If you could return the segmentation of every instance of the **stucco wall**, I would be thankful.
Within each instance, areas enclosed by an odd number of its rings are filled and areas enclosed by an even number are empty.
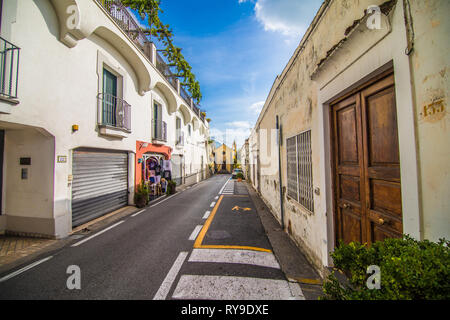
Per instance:
[[[450,44],[449,40],[450,24],[448,17],[450,10],[450,2],[445,0],[435,0],[431,1],[411,1],[411,12],[414,31],[414,49],[411,55],[411,62],[414,87],[414,98],[416,106],[416,120],[419,151],[422,208],[423,216],[423,236],[434,241],[442,237],[450,238],[450,137],[449,99],[450,85],[449,77],[450,67]]]
[[[162,105],[163,119],[167,124],[168,138],[166,145],[175,151],[175,115],[180,113],[177,109],[184,101],[145,56],[128,39],[118,27],[94,1],[80,2],[81,17],[80,38],[72,47],[60,41],[61,26],[58,11],[49,0],[4,0],[4,9],[2,23],[2,36],[20,48],[19,85],[19,104],[12,107],[10,114],[0,114],[0,127],[5,128],[8,135],[12,125],[19,129],[45,130],[53,140],[51,154],[35,154],[52,167],[50,172],[42,171],[51,178],[29,181],[31,189],[47,191],[48,208],[37,211],[36,216],[42,215],[53,220],[53,228],[59,228],[57,233],[63,235],[70,232],[71,184],[68,178],[72,173],[72,151],[80,147],[121,150],[128,152],[131,158],[136,151],[136,141],[152,142],[151,124],[153,99]],[[97,124],[98,103],[97,96],[102,90],[102,69],[104,65],[119,76],[118,96],[131,105],[131,133],[124,133],[122,138],[100,134]],[[187,107],[188,120],[192,128],[192,136],[188,137],[186,123],[182,120],[182,129],[185,133],[185,146],[177,151],[186,155],[185,162],[194,170],[200,170],[202,155],[206,164],[206,152],[204,143],[207,124],[203,124]],[[4,204],[7,215],[20,216],[20,210],[12,209],[19,198],[12,196],[11,181],[6,181],[4,187],[10,193],[4,193]],[[67,163],[56,163],[56,156],[67,156]],[[145,90],[146,74],[150,77],[149,87]],[[133,191],[134,179],[129,179],[129,190]],[[72,127],[75,123],[80,128],[72,133]],[[128,170],[134,173],[132,165]],[[30,201],[28,205],[32,206],[34,201]],[[7,177],[12,175],[6,170]],[[8,163],[14,159],[6,159]]]
[[[282,129],[281,161],[283,186],[287,186],[286,153],[286,139],[310,128],[312,135],[313,183],[320,193],[314,195],[314,213],[310,212],[284,194],[285,222],[287,230],[317,266],[330,265],[329,252],[334,247],[332,196],[330,173],[329,134],[326,102],[335,96],[393,60],[395,74],[400,143],[403,210],[405,231],[419,238],[426,237],[434,240],[443,236],[449,237],[449,180],[448,175],[449,169],[448,118],[446,111],[426,120],[420,117],[424,106],[441,99],[446,109],[448,92],[448,40],[449,25],[443,14],[448,11],[449,3],[444,1],[428,1],[425,7],[424,2],[411,4],[411,12],[416,30],[414,51],[410,59],[405,53],[407,42],[403,12],[403,1],[399,0],[389,15],[387,30],[379,35],[367,33],[368,41],[347,41],[347,47],[339,46],[340,53],[328,58],[327,64],[317,76],[317,66],[346,35],[346,30],[364,16],[364,11],[370,5],[381,5],[385,1],[335,1],[329,3],[306,41],[302,42],[279,77],[280,83],[275,82],[255,127],[257,131],[275,129],[275,115],[279,116]],[[272,206],[275,216],[280,219],[278,179],[277,173],[265,173],[261,170],[261,194]],[[253,132],[250,141],[257,139]],[[355,38],[359,36],[359,31],[351,36]],[[413,111],[413,99],[416,105]]]

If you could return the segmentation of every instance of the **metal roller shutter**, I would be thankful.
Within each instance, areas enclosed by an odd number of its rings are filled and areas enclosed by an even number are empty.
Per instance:
[[[127,205],[128,201],[128,157],[127,153],[106,152],[96,151],[74,151],[73,156],[73,173],[72,196],[72,226],[75,227],[98,217]]]

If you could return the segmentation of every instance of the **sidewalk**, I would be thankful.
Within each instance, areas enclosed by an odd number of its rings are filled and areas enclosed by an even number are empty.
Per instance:
[[[256,208],[272,247],[274,253],[277,258],[282,270],[289,281],[299,283],[304,295],[307,300],[317,300],[322,294],[322,280],[320,276],[308,261],[305,256],[295,244],[288,234],[282,230],[280,225],[263,201],[255,191],[246,181],[240,182],[245,185]]]
[[[27,237],[4,235],[0,235],[0,267],[8,264],[12,263],[17,260],[30,255],[56,243],[59,240],[46,239]]]

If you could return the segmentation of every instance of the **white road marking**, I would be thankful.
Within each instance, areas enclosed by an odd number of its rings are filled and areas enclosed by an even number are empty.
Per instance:
[[[180,253],[165,278],[159,289],[155,295],[153,299],[154,300],[164,300],[167,296],[167,295],[170,290],[175,279],[181,268],[181,267],[185,260],[188,254],[188,252],[180,252]]]
[[[192,233],[189,238],[189,240],[194,241],[197,237],[200,231],[203,227],[203,225],[197,225],[194,229]]]
[[[224,263],[232,263],[254,265],[273,268],[280,269],[280,267],[273,253],[267,252],[261,252],[249,250],[221,249],[194,249],[189,259],[189,262],[201,262]]]
[[[175,193],[174,195],[172,195],[168,197],[167,197],[163,200],[162,200],[159,202],[155,204],[150,206],[150,208],[154,207],[168,200],[176,195]]]
[[[217,202],[212,202],[210,205],[210,207],[214,207],[216,203]]]
[[[53,258],[53,256],[49,256],[49,257],[42,259],[33,263],[14,272],[1,278],[0,279],[0,283],[8,280],[36,266]]]
[[[292,300],[306,300],[299,284],[298,283],[290,282],[288,282],[293,298],[290,299]]]
[[[96,237],[113,228],[119,225],[125,221],[123,220],[119,222],[93,235],[78,242],[72,245],[71,246],[71,247],[75,247],[80,245]]]
[[[201,218],[203,219],[207,219],[209,216],[211,212],[212,211],[206,211],[203,217]]]
[[[142,210],[136,213],[131,215],[131,217],[134,217],[145,211],[145,210],[146,209]]]
[[[221,276],[191,275],[182,275],[176,287],[172,297],[176,299],[196,299],[229,300],[304,300],[304,295],[298,295],[299,291],[292,292],[289,282],[284,280],[253,278],[249,277]]]
[[[228,179],[222,187],[219,192],[219,194],[221,194],[225,187],[228,183],[230,180]]]
[[[215,199],[216,200],[220,197],[218,196],[216,196]]]

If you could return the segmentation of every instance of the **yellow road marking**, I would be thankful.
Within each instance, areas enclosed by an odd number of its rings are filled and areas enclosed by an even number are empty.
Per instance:
[[[293,278],[291,279],[297,282],[307,284],[311,284],[315,285],[322,284],[322,283],[321,279],[317,279],[301,278]]]
[[[246,246],[226,245],[202,245],[199,247],[196,248],[209,249],[225,249],[244,250],[250,250],[254,251],[267,252],[271,253],[272,251],[269,249],[262,248],[256,247]]]
[[[271,250],[263,248],[253,247],[247,246],[225,245],[202,245],[203,240],[216,214],[222,200],[224,196],[221,195],[204,225],[197,237],[194,243],[194,248],[199,249],[203,248],[204,249],[232,249],[249,250],[265,252],[272,252]]]
[[[242,207],[236,206],[232,208],[232,211],[237,211],[235,210],[239,211],[241,209],[244,211],[249,211],[252,209],[250,208],[246,208]]]

